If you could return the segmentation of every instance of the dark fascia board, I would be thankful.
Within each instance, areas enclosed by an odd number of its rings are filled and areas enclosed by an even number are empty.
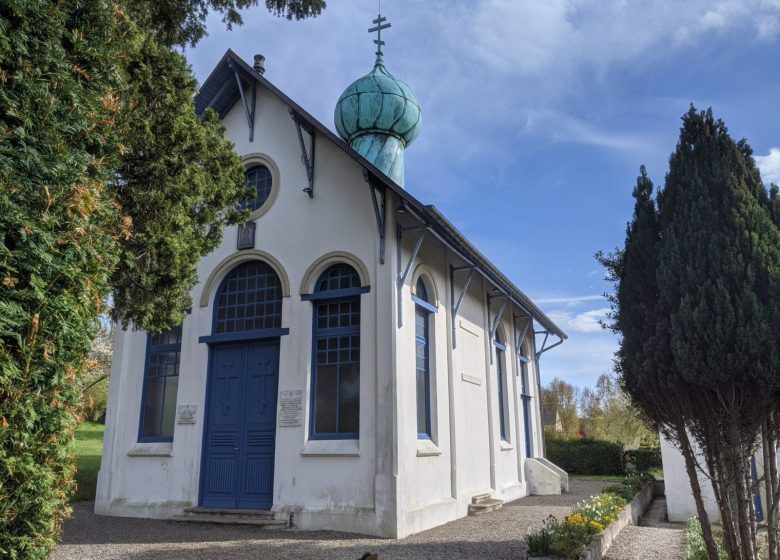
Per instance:
[[[224,75],[224,68],[231,65],[248,84],[255,80],[272,93],[292,110],[304,125],[329,139],[360,166],[367,171],[374,183],[387,188],[402,200],[406,206],[431,227],[440,239],[453,248],[480,271],[486,278],[511,297],[540,324],[551,333],[567,340],[567,335],[479,251],[469,242],[463,234],[432,205],[424,205],[407,191],[390,179],[380,170],[354,150],[340,138],[255,70],[229,48],[226,53],[204,83],[196,99],[196,106],[206,107],[214,100],[202,97],[207,90],[213,91],[217,85],[210,83]],[[231,91],[224,94],[239,100]]]

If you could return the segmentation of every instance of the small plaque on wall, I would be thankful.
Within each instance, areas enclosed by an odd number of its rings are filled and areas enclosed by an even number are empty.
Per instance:
[[[178,405],[177,410],[177,424],[196,424],[196,415],[197,409],[196,405]]]
[[[255,236],[256,222],[250,222],[238,226],[237,241],[237,250],[248,249],[253,249],[255,245]]]
[[[280,391],[279,396],[279,427],[290,427],[301,426],[302,422],[303,408],[303,390],[289,390],[287,391]]]

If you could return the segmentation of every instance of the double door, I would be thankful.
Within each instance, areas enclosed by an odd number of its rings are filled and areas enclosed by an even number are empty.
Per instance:
[[[203,460],[201,474],[200,506],[205,507],[236,509],[270,509],[273,504],[274,460],[278,379],[279,344],[278,340],[270,342],[255,342],[212,346],[207,389]]]

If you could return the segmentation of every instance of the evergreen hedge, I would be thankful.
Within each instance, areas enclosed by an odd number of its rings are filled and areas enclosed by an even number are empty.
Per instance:
[[[546,433],[546,446],[547,458],[568,473],[572,474],[593,475],[620,475],[624,474],[623,453],[623,447],[619,444],[588,438],[569,439]]]
[[[655,450],[635,449],[624,451],[624,460],[626,464],[631,464],[639,471],[649,471],[662,468],[662,459],[660,449]]]
[[[118,79],[115,61],[123,40],[114,6],[102,0],[10,0],[0,3],[0,557],[12,559],[43,559],[53,548],[73,490],[72,439],[77,420],[79,401],[74,380],[83,372],[108,289],[109,272],[116,261],[115,224],[119,221],[107,185],[118,147],[113,125]]]

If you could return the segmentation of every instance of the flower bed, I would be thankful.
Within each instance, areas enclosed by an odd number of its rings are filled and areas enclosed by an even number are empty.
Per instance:
[[[653,491],[653,478],[648,475],[636,475],[628,477],[619,484],[607,486],[602,493],[578,504],[570,515],[560,520],[551,515],[544,523],[544,527],[539,531],[526,537],[528,552],[532,559],[559,558],[586,560],[599,560],[604,556],[612,541],[622,528],[630,522],[636,523],[639,517],[652,499]],[[626,499],[629,494],[632,498],[629,503]]]

